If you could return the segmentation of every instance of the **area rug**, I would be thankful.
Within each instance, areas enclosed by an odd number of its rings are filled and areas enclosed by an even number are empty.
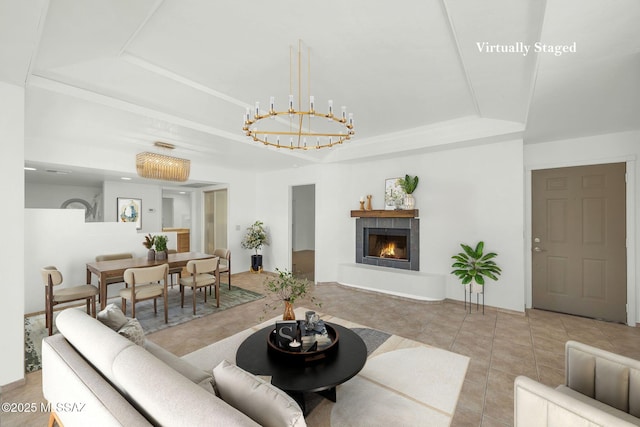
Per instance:
[[[208,296],[205,304],[200,291],[197,297],[196,315],[194,316],[190,289],[185,292],[185,303],[183,308],[180,307],[180,294],[178,285],[169,289],[168,306],[168,323],[164,322],[164,303],[159,298],[157,314],[153,311],[153,300],[142,301],[136,304],[136,317],[147,334],[169,327],[253,301],[264,298],[264,295],[232,285],[230,290],[226,284],[220,287],[220,307],[216,307],[216,301],[214,295]],[[31,316],[25,317],[25,369],[27,373],[41,369],[41,340],[48,335],[43,314]],[[120,306],[121,302],[120,297],[109,299],[108,303],[114,303]],[[131,316],[131,308],[129,304],[127,315]],[[54,333],[57,333],[54,320]],[[78,309],[84,310],[84,306]]]
[[[357,376],[337,387],[337,402],[332,402],[313,393],[304,394],[308,413],[305,417],[308,427],[341,426],[449,426],[452,420],[470,359],[464,356],[332,316],[323,315],[321,319],[350,328],[360,335],[367,346],[368,356],[365,366]],[[184,356],[184,359],[206,370],[211,369],[215,359],[224,356],[227,360],[235,361],[235,350],[247,336],[272,322],[271,320]],[[299,307],[296,311],[296,316],[303,317],[306,309]]]

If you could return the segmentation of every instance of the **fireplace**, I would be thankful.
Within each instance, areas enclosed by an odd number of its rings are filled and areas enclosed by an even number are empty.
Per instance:
[[[356,223],[356,263],[401,269],[419,271],[419,218],[370,218],[357,218]]]
[[[367,257],[389,258],[391,259],[407,261],[410,259],[410,230],[406,229],[367,228],[365,228],[364,245],[363,255]]]

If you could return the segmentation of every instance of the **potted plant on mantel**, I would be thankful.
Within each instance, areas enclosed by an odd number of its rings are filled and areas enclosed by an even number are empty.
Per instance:
[[[148,252],[147,259],[151,261],[156,259],[155,258],[155,249],[154,251],[155,236],[154,236],[149,233],[145,236],[145,240],[141,243],[148,249]]]
[[[168,237],[165,235],[156,235],[155,240],[156,260],[167,260],[167,247]]]
[[[290,270],[281,270],[276,267],[277,276],[269,275],[264,283],[265,289],[272,294],[275,300],[265,304],[265,313],[268,308],[274,310],[278,307],[280,302],[284,302],[284,306],[283,320],[295,320],[295,315],[293,305],[295,301],[306,296],[310,289],[310,284],[309,280],[296,278]],[[315,296],[311,296],[310,301],[316,306],[321,307],[321,303],[316,302]]]
[[[247,231],[241,243],[241,246],[246,249],[251,249],[256,251],[251,257],[251,272],[262,272],[262,255],[257,252],[265,245],[268,245],[268,237],[263,222],[257,220],[256,222],[247,228]]]
[[[468,245],[464,244],[460,244],[463,251],[451,257],[456,261],[451,265],[454,269],[451,273],[459,277],[465,287],[465,292],[484,294],[485,277],[494,280],[501,274],[501,270],[494,260],[497,254],[493,252],[484,254],[484,242],[480,241],[476,246],[475,249]]]
[[[405,193],[406,193],[403,202],[403,208],[409,210],[414,209],[415,205],[415,200],[412,194],[417,187],[419,180],[418,176],[411,176],[407,174],[404,178],[399,178],[398,183]]]

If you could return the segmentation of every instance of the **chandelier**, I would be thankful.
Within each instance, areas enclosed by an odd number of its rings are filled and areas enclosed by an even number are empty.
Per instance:
[[[147,178],[183,182],[189,178],[190,168],[190,160],[173,157],[151,152],[143,152],[136,155],[136,168],[139,176]],[[154,146],[170,150],[176,148],[172,144],[161,142],[155,142]]]
[[[287,109],[276,110],[275,96],[270,97],[268,111],[261,111],[259,102],[255,102],[255,108],[247,107],[246,112],[243,116],[243,130],[245,134],[256,142],[277,148],[300,149],[304,150],[330,147],[350,140],[354,136],[353,114],[346,111],[344,105],[338,114],[334,114],[333,100],[328,100],[326,113],[316,111],[315,97],[310,94],[310,54],[307,55],[308,59],[307,87],[308,103],[306,107],[302,107],[302,74],[301,65],[302,59],[301,42],[299,39],[297,58],[297,107],[295,103],[293,76],[293,52],[290,46],[290,86]]]

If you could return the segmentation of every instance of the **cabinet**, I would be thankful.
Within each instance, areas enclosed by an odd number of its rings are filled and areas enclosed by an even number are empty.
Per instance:
[[[190,229],[186,228],[163,228],[163,231],[168,232],[175,232],[177,237],[177,249],[176,247],[177,252],[190,252]]]

